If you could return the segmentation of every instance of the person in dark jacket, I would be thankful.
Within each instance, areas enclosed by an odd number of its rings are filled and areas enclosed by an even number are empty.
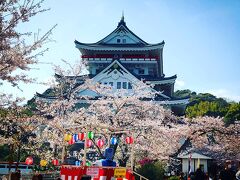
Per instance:
[[[231,162],[226,162],[225,167],[220,173],[219,178],[219,180],[235,180],[235,173],[231,168]]]
[[[205,175],[203,171],[202,172],[201,168],[198,168],[195,173],[195,180],[204,180],[205,179]]]
[[[238,168],[236,174],[236,179],[239,180],[240,180],[240,163],[239,161]]]
[[[43,176],[41,174],[37,174],[33,176],[32,179],[33,180],[43,180]]]
[[[11,180],[20,180],[21,176],[21,172],[22,171],[18,170],[16,172],[11,174]]]

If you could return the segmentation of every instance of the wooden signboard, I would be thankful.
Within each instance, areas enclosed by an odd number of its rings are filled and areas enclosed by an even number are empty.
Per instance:
[[[124,168],[115,168],[114,173],[114,177],[117,178],[122,178],[126,177],[126,169]]]
[[[93,177],[96,178],[98,177],[99,173],[99,168],[88,167],[86,173],[86,175],[88,175],[92,177],[93,179]]]

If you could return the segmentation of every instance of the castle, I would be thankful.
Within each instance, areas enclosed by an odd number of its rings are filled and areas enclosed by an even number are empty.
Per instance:
[[[189,100],[188,98],[178,98],[174,97],[174,86],[177,76],[175,75],[166,78],[163,69],[163,50],[165,42],[163,41],[156,44],[150,44],[141,39],[128,28],[123,15],[116,29],[108,35],[96,43],[83,43],[75,40],[75,46],[81,53],[81,59],[87,61],[89,74],[87,75],[76,77],[80,83],[80,85],[84,83],[84,79],[89,78],[96,82],[110,86],[114,89],[123,89],[130,90],[133,88],[133,84],[139,81],[142,81],[147,84],[151,85],[152,88],[160,94],[153,100],[157,103],[169,108],[177,115],[184,115],[185,110]],[[42,99],[54,99],[54,97],[37,93],[35,97]],[[60,79],[60,75],[56,74],[55,77]],[[83,95],[87,91],[78,94],[79,96]]]

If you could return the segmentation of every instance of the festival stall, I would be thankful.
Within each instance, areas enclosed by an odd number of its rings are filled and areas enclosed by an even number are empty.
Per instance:
[[[86,177],[86,179],[91,177],[91,180],[135,180],[134,176],[131,170],[126,168],[112,167],[97,167],[93,166],[87,167],[88,166],[83,167],[64,165],[63,165],[60,172],[62,180],[81,180],[81,178]]]

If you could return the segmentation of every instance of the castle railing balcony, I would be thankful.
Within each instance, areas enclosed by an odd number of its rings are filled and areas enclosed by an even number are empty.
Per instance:
[[[88,61],[111,61],[117,59],[119,59],[121,61],[158,61],[159,59],[160,58],[156,56],[154,57],[142,57],[132,56],[116,58],[111,56],[108,57],[104,56],[103,57],[97,56],[88,56],[84,55],[83,57],[82,55],[82,59]]]

